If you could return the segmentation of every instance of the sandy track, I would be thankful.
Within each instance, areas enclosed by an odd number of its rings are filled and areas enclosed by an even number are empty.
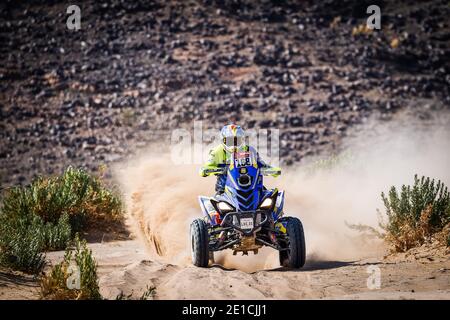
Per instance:
[[[204,269],[191,266],[174,265],[150,260],[143,245],[136,240],[89,244],[98,263],[101,292],[105,298],[114,299],[121,291],[127,295],[133,292],[133,298],[139,298],[148,286],[156,286],[156,294],[153,299],[450,299],[450,256],[422,255],[419,260],[407,261],[395,261],[376,258],[354,261],[327,261],[309,260],[303,269],[296,271],[279,268],[248,272],[224,268],[218,265]],[[38,282],[31,277],[4,272],[0,272],[0,299],[37,299],[39,291]],[[369,266],[378,266],[381,272],[381,289],[370,290],[367,286],[368,275],[367,270]],[[62,260],[64,251],[48,253],[47,257],[52,264]],[[241,257],[244,262],[249,257]]]
[[[156,286],[155,299],[323,299],[335,298],[354,299],[450,299],[450,260],[448,256],[438,257],[424,256],[418,261],[392,261],[375,258],[356,261],[308,261],[304,269],[296,271],[279,268],[259,271],[249,273],[238,270],[226,269],[218,265],[204,269],[191,266],[181,266],[148,260],[145,250],[137,240],[90,245],[99,264],[101,293],[108,298],[115,298],[120,291],[129,294],[133,292],[135,297],[139,297],[147,286]],[[368,266],[378,266],[381,272],[381,288],[373,290],[367,288]],[[249,257],[242,257],[243,261]]]
[[[0,268],[0,300],[16,300],[37,299],[39,292],[39,285],[35,277],[31,275],[23,274],[19,272],[13,272],[4,268]]]

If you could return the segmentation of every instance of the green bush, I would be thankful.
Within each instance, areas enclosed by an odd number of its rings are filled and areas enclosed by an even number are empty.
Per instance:
[[[11,189],[7,194],[3,202],[2,212],[7,215],[12,216],[34,214],[40,217],[46,222],[57,224],[62,215],[67,214],[70,220],[70,224],[74,232],[78,232],[86,226],[87,222],[98,221],[117,221],[121,219],[122,215],[122,205],[119,197],[105,187],[99,178],[90,175],[82,169],[76,169],[70,166],[62,176],[47,178],[39,178],[35,180],[28,187],[16,187]]]
[[[2,214],[0,217],[0,264],[17,270],[36,273],[40,271],[44,264],[44,255],[41,253],[45,250],[53,250],[64,249],[71,238],[71,229],[68,217],[66,214],[61,217],[57,224],[48,223],[44,223],[42,219],[34,214],[24,215],[20,215],[13,217],[9,217]]]
[[[99,289],[97,271],[97,265],[95,260],[92,256],[92,251],[87,246],[86,241],[80,241],[78,236],[75,241],[75,250],[74,252],[67,248],[65,254],[63,261],[53,267],[50,273],[41,279],[41,297],[45,299],[70,300],[77,299],[102,299]],[[72,283],[72,287],[68,286]],[[73,272],[78,271],[78,274]]]
[[[119,222],[122,218],[123,207],[120,198],[112,191],[106,188],[100,179],[90,175],[83,170],[70,167],[61,176],[46,178],[37,178],[28,186],[11,188],[4,196],[0,214],[0,263],[5,266],[28,272],[36,272],[42,269],[44,258],[41,252],[45,250],[57,250],[64,249],[74,233],[83,230],[92,225],[98,228],[110,222]]]
[[[86,242],[87,241],[83,241],[80,246],[79,240],[78,242],[75,254],[75,261],[80,270],[81,276],[81,297],[84,299],[101,299],[101,294],[100,296],[99,290],[97,274],[97,265],[92,255],[91,250],[87,249]]]
[[[15,219],[8,219],[4,216],[0,216],[0,261],[1,265],[22,271],[36,273],[41,270],[45,262],[43,253],[41,253],[44,245],[43,222],[38,216],[29,216],[19,217]]]
[[[416,174],[414,180],[414,184],[410,186],[403,185],[399,193],[395,187],[391,188],[387,196],[383,192],[381,196],[386,209],[387,223],[381,224],[382,228],[386,231],[386,239],[393,244],[396,251],[405,251],[413,247],[423,244],[427,239],[440,232],[450,223],[450,194],[446,186],[440,181],[436,181],[427,177],[421,177],[420,180]]]
[[[47,250],[56,250],[65,249],[69,241],[71,240],[72,230],[69,219],[69,217],[67,214],[63,214],[59,219],[57,223],[55,224],[49,222],[44,225],[43,232],[44,230],[45,248]]]

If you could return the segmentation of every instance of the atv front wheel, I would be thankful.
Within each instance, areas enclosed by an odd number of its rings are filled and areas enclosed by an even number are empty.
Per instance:
[[[306,249],[305,248],[305,241],[303,227],[301,222],[298,218],[292,217],[288,217],[286,226],[287,234],[289,239],[287,249],[279,252],[280,264],[285,267],[294,268],[300,268],[304,266],[305,262]]]
[[[207,226],[203,219],[195,219],[191,224],[190,230],[191,246],[191,250],[192,262],[195,266],[200,267],[207,267],[209,258],[209,238]]]

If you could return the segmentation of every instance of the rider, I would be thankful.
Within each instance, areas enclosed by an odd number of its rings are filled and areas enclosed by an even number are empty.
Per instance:
[[[280,168],[270,166],[264,162],[254,148],[249,146],[245,142],[245,135],[243,129],[239,126],[234,124],[230,124],[223,127],[220,133],[223,142],[209,151],[209,159],[200,170],[199,174],[203,177],[211,175],[217,175],[217,180],[215,189],[218,194],[225,192],[224,191],[226,180],[226,174],[218,174],[214,171],[230,163],[231,155],[232,153],[241,152],[247,152],[249,151],[256,155],[258,166],[262,168],[270,169],[271,173],[269,174],[275,177],[279,176],[281,172]]]

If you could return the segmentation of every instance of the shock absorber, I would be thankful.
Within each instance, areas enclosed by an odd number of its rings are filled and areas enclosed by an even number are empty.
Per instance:
[[[218,238],[218,244],[220,247],[223,243],[225,239],[225,231],[221,231]]]

